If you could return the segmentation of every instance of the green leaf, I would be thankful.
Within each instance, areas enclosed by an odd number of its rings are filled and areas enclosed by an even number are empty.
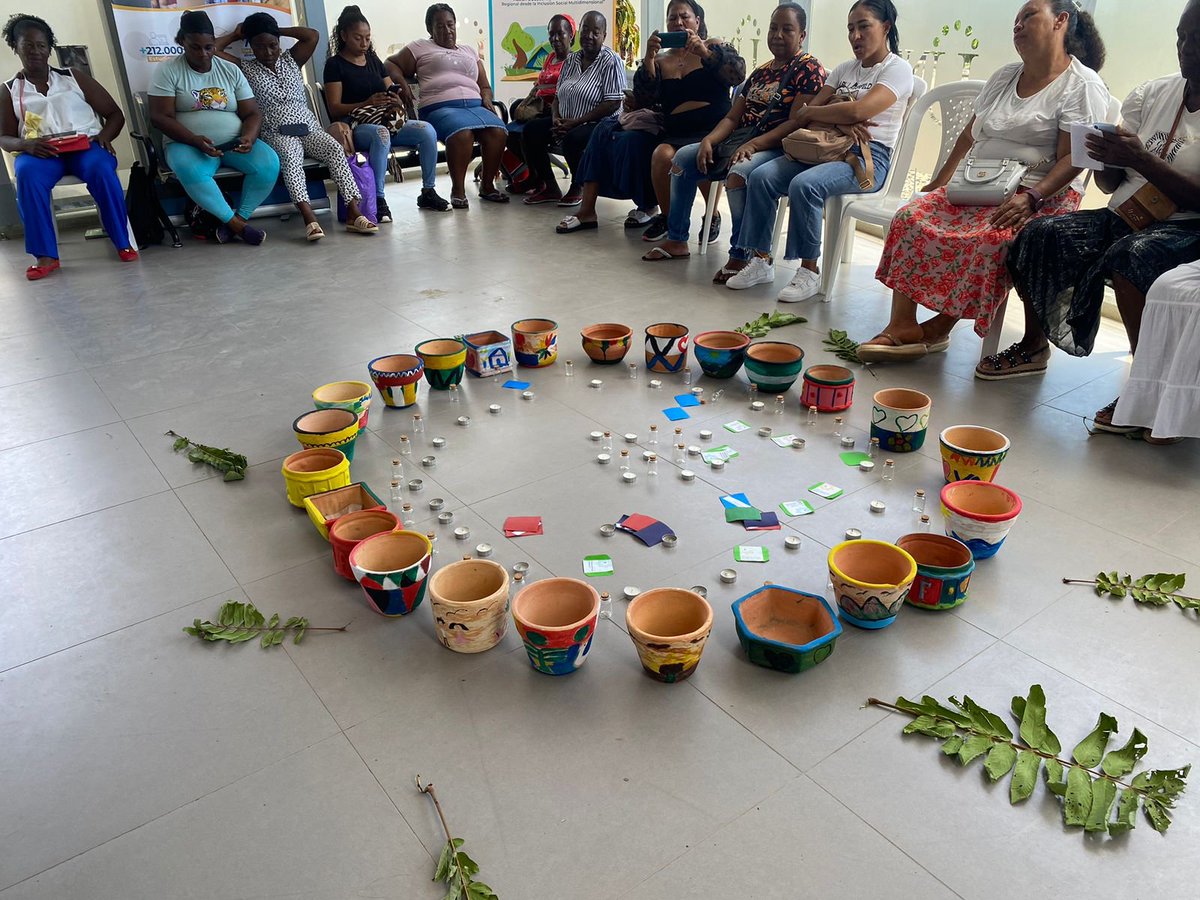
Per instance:
[[[173,449],[176,453],[188,446],[188,439],[184,437],[178,437],[173,444]]]
[[[1137,790],[1127,789],[1120,792],[1117,804],[1115,820],[1109,823],[1108,828],[1109,834],[1114,836],[1132,830],[1135,826],[1135,819],[1140,795]]]
[[[1085,830],[1091,832],[1105,832],[1108,827],[1108,821],[1117,793],[1117,785],[1108,779],[1100,778],[1095,781],[1092,787],[1092,797],[1091,806],[1085,822]]]
[[[958,711],[942,705],[933,697],[925,695],[919,704],[901,697],[897,698],[896,705],[900,708],[918,715],[926,715],[951,721],[963,728],[969,728],[972,724],[971,719]]]
[[[1066,784],[1064,780],[1064,766],[1056,759],[1049,759],[1045,761],[1044,774],[1048,789],[1057,796],[1061,797],[1065,795],[1066,789]]]
[[[969,696],[964,695],[961,701],[952,696],[950,702],[966,712],[973,727],[980,732],[1009,740],[1013,737],[1012,733],[1004,722],[998,716],[974,702]]]
[[[1166,593],[1173,593],[1179,590],[1185,585],[1186,577],[1184,573],[1169,575],[1161,575],[1157,576],[1163,580],[1158,584],[1158,589]]]
[[[989,752],[985,761],[984,768],[993,783],[1011,771],[1017,759],[1018,752],[1010,743],[995,744]]]
[[[1116,719],[1105,713],[1101,713],[1098,718],[1097,724],[1091,733],[1075,747],[1072,756],[1077,763],[1088,768],[1095,768],[1100,762],[1111,734],[1117,730],[1118,726]]]
[[[1022,740],[1033,749],[1056,755],[1062,750],[1059,740],[1046,724],[1046,702],[1043,688],[1037,683],[1029,688],[1028,699],[1014,697],[1012,703],[1013,712],[1019,722],[1019,733]]]
[[[958,755],[961,764],[966,765],[978,757],[989,751],[993,745],[992,739],[985,735],[970,735],[965,739],[964,744]]]
[[[473,882],[467,887],[468,897],[472,900],[492,900],[498,896],[489,886],[481,882]]]
[[[947,738],[955,734],[955,725],[951,722],[939,721],[930,715],[922,715],[905,727],[902,731],[907,734],[917,733],[938,738]]]
[[[472,876],[479,873],[479,867],[477,863],[469,857],[468,853],[460,852],[456,854],[457,863],[461,870],[468,876]]]
[[[1021,750],[1018,755],[1010,785],[1010,803],[1015,804],[1024,800],[1031,796],[1035,787],[1041,759],[1037,754],[1029,750]]]
[[[955,734],[945,740],[941,748],[941,752],[948,756],[953,756],[959,753],[964,743],[963,735]]]
[[[278,613],[274,613],[267,622],[266,627],[273,629],[278,627],[280,621],[280,617]]]
[[[1067,783],[1064,802],[1063,813],[1065,824],[1069,826],[1084,826],[1091,808],[1093,792],[1091,777],[1085,769],[1073,765],[1067,773]]]
[[[1105,774],[1115,778],[1121,778],[1131,772],[1148,749],[1148,742],[1145,736],[1135,728],[1132,735],[1122,748],[1110,751],[1105,755],[1101,764],[1101,769]]]
[[[452,850],[451,845],[448,841],[444,846],[438,860],[433,881],[444,881],[449,871]]]
[[[1152,826],[1160,833],[1165,833],[1169,827],[1171,821],[1169,815],[1163,807],[1155,801],[1146,798],[1143,802],[1143,809]]]
[[[303,626],[301,626],[296,629],[293,639],[293,644],[298,645],[301,641],[303,637],[306,632],[306,628]]]
[[[271,632],[264,632],[261,637],[260,646],[265,649],[270,646],[271,640]]]

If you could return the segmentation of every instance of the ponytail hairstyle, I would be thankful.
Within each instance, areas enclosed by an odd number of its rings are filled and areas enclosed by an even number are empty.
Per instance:
[[[706,40],[708,37],[708,32],[705,17],[705,12],[702,6],[695,0],[669,0],[667,7],[668,11],[672,6],[683,5],[688,6],[699,21],[699,26],[697,30],[697,35],[702,39]]]
[[[897,24],[898,12],[894,0],[858,0],[851,6],[850,11],[860,7],[867,8],[876,19],[882,22],[886,22],[890,27],[888,33],[888,42],[889,50],[894,54],[899,54],[899,34]],[[1051,2],[1065,2],[1070,4],[1071,0],[1051,0]]]
[[[343,8],[334,27],[329,43],[329,54],[333,56],[341,53],[345,47],[345,41],[342,36],[342,32],[359,24],[366,24],[369,28],[369,22],[363,14],[358,5],[351,5]],[[372,42],[367,51],[367,59],[379,61]]]
[[[1067,53],[1076,58],[1084,65],[1097,72],[1102,68],[1106,58],[1106,48],[1092,15],[1082,8],[1078,0],[1047,0],[1052,15],[1068,14],[1069,18],[1064,39],[1064,47]]]

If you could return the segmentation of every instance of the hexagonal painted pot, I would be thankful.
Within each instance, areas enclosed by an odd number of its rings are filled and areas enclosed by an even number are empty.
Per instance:
[[[429,592],[436,633],[439,640],[448,649],[462,653],[479,653],[492,648],[502,640],[507,630],[509,606],[509,576],[505,567],[491,560],[467,558],[447,565],[437,570],[429,579]]]
[[[895,543],[917,561],[917,573],[906,598],[906,603],[922,609],[943,610],[955,608],[967,600],[971,576],[975,569],[975,562],[969,548],[957,539],[942,535],[926,533],[913,533],[899,538]]]
[[[742,597],[732,604],[738,638],[749,661],[757,665],[793,674],[811,669],[831,655],[842,628],[832,608],[823,597],[773,584],[769,584]]]
[[[600,596],[592,586],[578,579],[556,577],[541,580],[527,585],[516,594],[511,607],[514,622],[523,642],[531,665],[537,671],[551,675],[571,674],[583,664],[592,646],[599,612]]]
[[[943,429],[939,439],[944,476],[947,483],[964,480],[993,481],[1011,446],[1008,438],[1000,432],[982,426],[960,425]]]
[[[995,483],[978,481],[957,481],[942,487],[941,500],[946,534],[964,543],[970,550],[975,560],[990,558],[998,552],[1021,512],[1023,502],[1014,491]]]
[[[467,346],[457,339],[447,338],[440,338],[422,342],[415,346],[415,351],[424,364],[424,375],[432,390],[447,391],[450,386],[460,384],[464,375],[467,352]]]
[[[424,364],[419,357],[409,354],[393,354],[374,359],[367,365],[370,375],[375,385],[379,390],[386,406],[394,408],[404,408],[416,403],[417,387],[424,369]]]
[[[704,332],[696,336],[693,341],[693,353],[697,363],[705,375],[712,378],[725,379],[733,377],[743,366],[746,349],[751,342],[748,336],[739,332],[718,330]]]
[[[351,512],[366,510],[381,510],[386,508],[382,502],[364,482],[357,482],[338,489],[310,495],[304,498],[303,503],[311,521],[323,538],[329,539],[329,528],[338,518]]]
[[[596,364],[607,365],[618,363],[624,358],[631,346],[632,330],[629,326],[617,323],[601,323],[588,326],[581,331],[582,346],[589,359]]]
[[[751,344],[746,351],[745,366],[748,378],[761,392],[777,394],[785,392],[793,386],[803,366],[804,350],[798,346],[790,343],[774,341],[761,341]]]
[[[626,624],[644,670],[651,677],[664,683],[674,683],[688,678],[696,669],[711,631],[713,616],[712,608],[705,599],[693,591],[676,588],[658,588],[643,592],[633,599],[626,609]]]
[[[360,542],[350,553],[350,567],[372,609],[385,616],[392,617],[403,616],[413,611],[423,600],[431,559],[432,545],[426,536],[417,532],[403,530],[373,535]]]
[[[861,629],[880,629],[892,624],[916,575],[917,563],[907,552],[892,544],[875,540],[850,540],[836,545],[828,554],[828,567],[842,618]]]
[[[530,368],[545,367],[555,363],[558,353],[557,341],[558,325],[554,320],[532,318],[515,321],[511,327],[518,366]]]

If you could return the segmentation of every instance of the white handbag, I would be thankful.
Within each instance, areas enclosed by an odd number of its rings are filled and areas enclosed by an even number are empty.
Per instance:
[[[946,187],[947,200],[954,205],[998,207],[1015,194],[1027,173],[1044,165],[1048,161],[1040,157],[1037,150],[1026,145],[1000,140],[988,140],[975,146]]]

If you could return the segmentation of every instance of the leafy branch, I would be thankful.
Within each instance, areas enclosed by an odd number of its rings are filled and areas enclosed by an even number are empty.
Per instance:
[[[1114,571],[1109,573],[1099,572],[1094,580],[1062,579],[1064,584],[1078,584],[1093,585],[1097,596],[1108,595],[1120,600],[1129,595],[1138,603],[1154,606],[1162,606],[1172,602],[1184,610],[1200,610],[1200,599],[1177,594],[1185,584],[1185,574],[1162,573],[1143,575],[1135,580],[1128,573],[1122,574]]]
[[[232,644],[245,642],[260,636],[260,646],[266,648],[281,644],[288,631],[294,631],[293,644],[299,644],[307,630],[330,631],[345,631],[349,624],[339,627],[311,627],[307,618],[293,616],[282,622],[278,613],[272,615],[269,620],[250,602],[229,601],[221,606],[216,623],[196,618],[191,626],[183,627],[184,632],[205,641],[226,641]]]
[[[1095,729],[1075,747],[1069,759],[1060,758],[1061,742],[1046,723],[1046,702],[1042,686],[1034,684],[1026,697],[1013,696],[1010,711],[1019,724],[1019,739],[1015,739],[1005,721],[968,698],[949,697],[950,709],[926,694],[919,703],[900,698],[893,705],[870,697],[868,704],[914,717],[902,731],[941,739],[943,754],[956,758],[964,766],[983,756],[987,777],[994,782],[1012,772],[1009,803],[1016,804],[1031,797],[1042,765],[1048,789],[1063,800],[1064,824],[1116,836],[1133,829],[1139,804],[1154,830],[1164,834],[1171,823],[1170,811],[1185,788],[1190,765],[1177,769],[1143,771],[1129,781],[1125,780],[1148,749],[1147,737],[1135,728],[1125,746],[1105,752],[1111,735],[1119,729],[1116,718],[1101,712]]]
[[[859,343],[852,340],[846,331],[831,329],[826,337],[822,342],[827,350],[840,360],[847,362],[859,363],[874,377],[876,377],[871,366],[863,364],[857,354]]]
[[[450,888],[444,900],[497,900],[498,895],[486,884],[471,880],[479,871],[479,867],[462,848],[464,839],[452,837],[433,784],[422,785],[419,774],[414,780],[418,791],[431,796],[447,839],[438,860],[433,881],[442,881]]]
[[[169,430],[166,435],[176,438],[172,448],[176,453],[187,448],[187,459],[194,463],[204,463],[224,474],[224,481],[232,481],[243,480],[248,463],[246,457],[227,448],[218,448],[200,444]]]
[[[785,327],[789,325],[808,322],[806,318],[793,314],[780,311],[769,313],[764,313],[749,322],[745,323],[734,330],[752,338],[765,337],[771,329]]]

